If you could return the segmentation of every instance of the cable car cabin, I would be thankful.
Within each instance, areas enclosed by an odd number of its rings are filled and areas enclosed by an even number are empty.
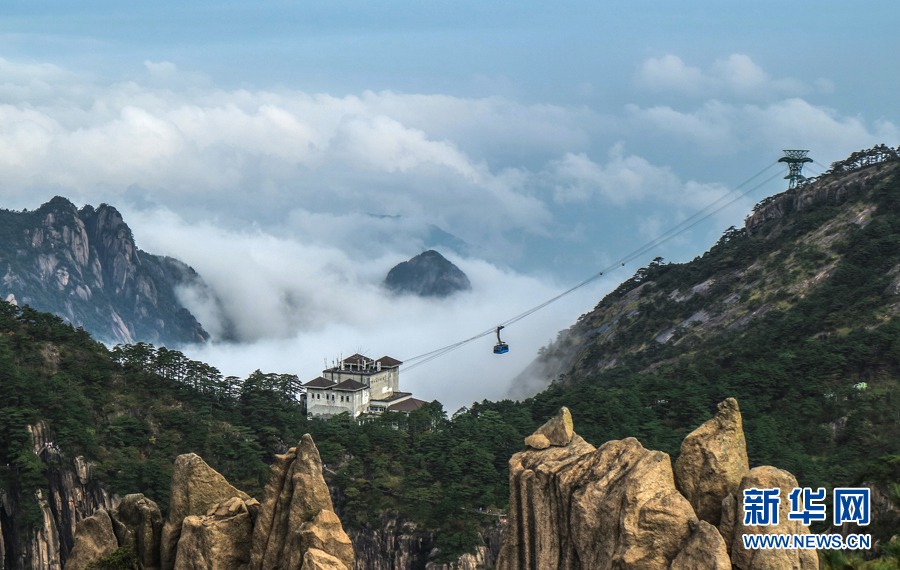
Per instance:
[[[501,325],[496,328],[497,342],[493,349],[493,354],[504,354],[508,353],[509,349],[508,344],[502,341],[500,335],[500,330],[505,327]]]

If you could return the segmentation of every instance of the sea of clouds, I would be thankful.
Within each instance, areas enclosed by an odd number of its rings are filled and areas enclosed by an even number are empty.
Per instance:
[[[219,302],[190,289],[182,292],[184,301],[213,335],[213,343],[185,350],[193,357],[209,361],[227,374],[244,375],[256,369],[315,377],[327,361],[357,352],[376,358],[386,354],[402,360],[478,334],[546,300],[710,204],[736,194],[736,183],[777,158],[781,149],[815,143],[815,156],[826,163],[876,143],[900,143],[897,126],[886,119],[866,120],[815,103],[816,95],[835,88],[827,79],[807,83],[791,78],[772,78],[747,55],[731,54],[702,69],[671,54],[645,59],[626,82],[635,102],[616,109],[546,103],[497,96],[474,98],[435,93],[363,92],[347,94],[311,93],[291,87],[224,88],[168,62],[147,62],[130,77],[112,79],[43,62],[0,60],[0,207],[32,209],[58,193],[81,205],[107,202],[121,209],[141,249],[182,259],[199,272]],[[629,265],[505,330],[511,353],[493,356],[488,336],[401,376],[402,386],[424,400],[441,399],[450,411],[480,399],[521,395],[513,381],[542,347],[638,267]],[[379,286],[390,267],[434,245],[471,277],[474,291],[443,300],[395,297]],[[729,225],[738,225],[760,195],[739,197],[691,234],[682,235],[646,255],[681,260],[703,252]]]

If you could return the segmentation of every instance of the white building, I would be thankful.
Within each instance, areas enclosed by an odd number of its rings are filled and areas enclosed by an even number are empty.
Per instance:
[[[399,368],[402,362],[388,356],[375,360],[359,354],[355,354],[340,361],[339,365],[323,370],[322,376],[305,383],[307,413],[312,417],[326,417],[348,412],[353,419],[368,413],[378,414],[387,411],[396,411],[408,413],[422,407],[426,402],[412,398],[412,393],[399,391]]]

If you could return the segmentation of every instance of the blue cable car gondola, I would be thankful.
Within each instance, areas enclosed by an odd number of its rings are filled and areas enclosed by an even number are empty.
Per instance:
[[[496,328],[497,340],[497,344],[494,346],[493,351],[494,354],[504,354],[508,353],[509,349],[508,344],[503,342],[500,337],[500,330],[505,327],[501,325]]]

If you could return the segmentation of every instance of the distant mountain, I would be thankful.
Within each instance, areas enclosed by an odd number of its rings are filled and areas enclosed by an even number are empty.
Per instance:
[[[116,208],[105,204],[95,208],[88,205],[79,210],[66,198],[56,197],[33,212],[0,210],[0,297],[14,303],[53,313],[76,326],[81,326],[101,340],[125,343],[141,341],[157,344],[174,345],[205,341],[210,337],[192,314],[180,304],[175,293],[176,286],[190,284],[202,286],[199,276],[193,269],[176,259],[151,255],[137,248],[131,231]]]
[[[414,294],[427,297],[446,297],[460,291],[471,290],[471,284],[466,274],[436,251],[429,250],[391,268],[383,284],[391,291],[402,294]]]

